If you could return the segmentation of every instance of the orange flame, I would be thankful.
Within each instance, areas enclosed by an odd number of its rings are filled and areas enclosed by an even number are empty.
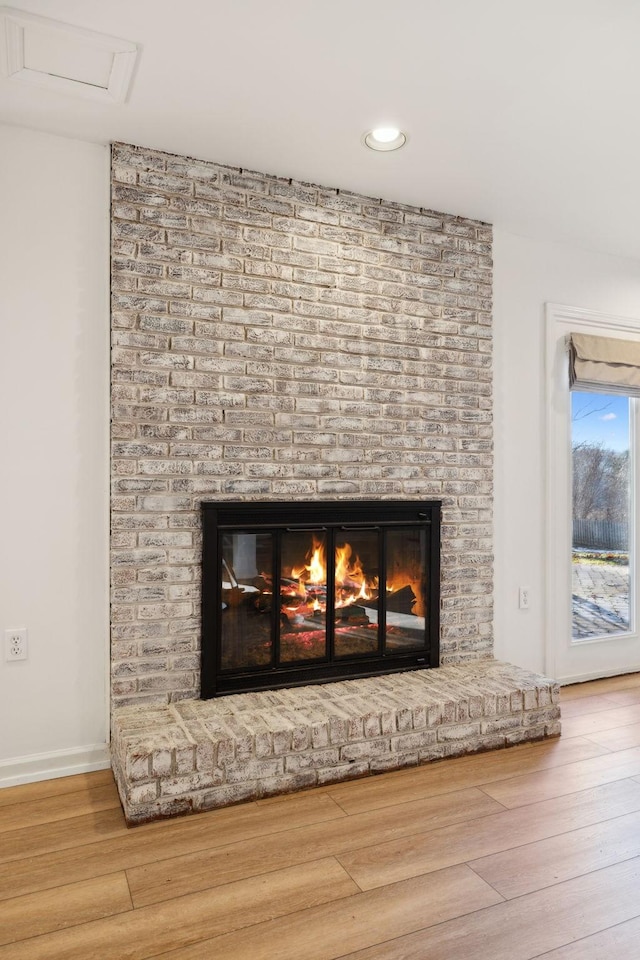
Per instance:
[[[361,565],[358,557],[356,557],[356,567],[352,570],[350,567],[349,562],[352,552],[351,544],[346,543],[343,547],[336,546],[336,561],[335,574],[336,584],[344,585],[348,577],[353,573],[361,572]]]
[[[299,580],[299,592],[305,596],[304,583],[323,584],[326,582],[326,569],[325,550],[324,545],[314,537],[313,544],[310,554],[310,563],[301,567],[292,568],[291,573],[292,577]],[[307,576],[304,575],[306,570]]]
[[[336,590],[336,606],[345,606],[354,603],[358,600],[366,600],[371,598],[372,592],[377,585],[375,580],[367,581],[359,556],[356,555],[355,560],[351,563],[352,547],[348,542],[341,546],[336,547],[336,568],[335,572]],[[351,591],[344,595],[345,590]]]
[[[352,559],[353,550],[349,543],[336,547],[335,568],[336,607],[357,603],[357,601],[370,599],[377,588],[377,578],[367,581],[360,559],[357,555]],[[291,577],[299,581],[297,592],[302,598],[307,597],[307,585],[325,585],[327,578],[325,546],[314,537],[312,545],[306,557],[309,562],[291,569]],[[319,609],[320,605],[316,599],[312,608]]]

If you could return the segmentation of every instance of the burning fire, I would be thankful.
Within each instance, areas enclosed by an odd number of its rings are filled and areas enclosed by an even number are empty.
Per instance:
[[[326,583],[326,565],[324,545],[314,537],[311,552],[310,563],[301,567],[292,568],[291,574],[294,579],[298,579],[299,583],[299,588],[301,595],[306,596],[305,583],[309,583],[318,585]],[[305,570],[308,575],[304,576]]]
[[[336,548],[335,573],[336,607],[343,607],[361,600],[371,599],[377,588],[377,578],[367,581],[359,556],[352,561],[353,550],[349,542]],[[291,576],[298,581],[298,595],[305,600],[309,593],[309,586],[326,585],[327,569],[324,543],[319,542],[314,536],[312,547],[307,555],[309,562],[303,566],[291,568]],[[319,610],[320,606],[317,595],[313,605],[313,610]]]
[[[389,596],[405,587],[409,586],[414,594],[415,600],[412,606],[412,613],[420,618],[426,616],[426,600],[424,594],[424,584],[421,578],[403,570],[394,570],[390,569],[387,571],[386,590]]]
[[[343,547],[336,547],[336,569],[335,573],[336,585],[336,606],[343,606],[354,603],[358,600],[366,600],[371,598],[377,585],[376,580],[368,583],[358,555],[351,564],[352,548],[350,544],[345,543]]]

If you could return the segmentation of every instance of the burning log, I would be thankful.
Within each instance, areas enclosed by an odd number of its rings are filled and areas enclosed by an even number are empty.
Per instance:
[[[351,625],[369,625],[369,620],[364,607],[353,604],[346,606],[336,608],[336,620]]]
[[[416,601],[416,596],[411,586],[406,585],[401,588],[388,594],[386,600],[386,606],[388,611],[396,613],[410,614],[414,613],[413,607]],[[377,599],[367,604],[371,609],[378,609],[379,605],[379,601]]]
[[[391,612],[410,614],[413,612],[412,608],[416,601],[416,597],[411,587],[407,585],[389,595],[386,602],[387,608]]]

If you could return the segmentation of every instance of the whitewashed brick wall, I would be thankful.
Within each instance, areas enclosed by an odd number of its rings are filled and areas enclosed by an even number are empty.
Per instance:
[[[491,228],[487,224],[317,186],[116,143],[112,152],[112,687],[115,704],[165,701],[199,697],[200,557],[199,503],[203,500],[442,498],[444,504],[441,663],[492,656],[492,524]]]

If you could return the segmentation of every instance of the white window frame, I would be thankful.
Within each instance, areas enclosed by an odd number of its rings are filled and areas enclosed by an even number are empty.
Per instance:
[[[572,514],[570,397],[566,341],[568,333],[577,332],[640,340],[640,319],[613,316],[570,306],[548,303],[546,307],[546,488],[545,492],[546,508],[545,550],[546,568],[545,671],[563,684],[640,670],[640,649],[637,620],[630,605],[630,618],[635,631],[578,640],[572,640],[572,581],[570,560],[572,541]],[[630,530],[630,561],[631,597],[637,596],[638,588],[634,562],[636,535],[632,524]],[[637,471],[632,467],[631,516],[638,521],[636,505],[640,506]],[[634,432],[634,415],[631,409],[630,431]],[[636,444],[636,456],[640,455]]]

